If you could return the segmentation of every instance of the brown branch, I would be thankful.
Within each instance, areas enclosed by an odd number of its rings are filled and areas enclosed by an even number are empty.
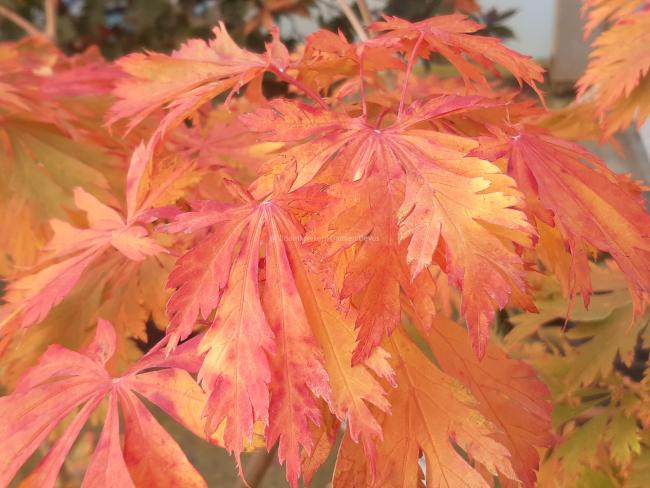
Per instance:
[[[372,16],[366,0],[357,0],[357,4],[359,8],[363,21],[366,25],[366,26],[370,24],[372,21]]]
[[[368,36],[363,27],[360,21],[352,9],[351,9],[346,0],[336,0],[341,10],[350,23],[354,31],[361,41],[365,41],[368,40]]]
[[[3,17],[12,22],[16,25],[22,29],[28,34],[34,36],[41,36],[42,34],[34,25],[23,17],[9,9],[1,5],[0,6],[0,17]]]
[[[45,0],[44,11],[45,9],[45,35],[55,44],[57,40],[57,31],[58,9],[58,0]]]

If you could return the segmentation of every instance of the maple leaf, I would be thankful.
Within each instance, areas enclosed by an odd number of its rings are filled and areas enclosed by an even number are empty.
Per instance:
[[[534,124],[547,130],[553,135],[562,139],[579,142],[590,141],[601,142],[603,133],[602,127],[596,114],[596,108],[593,101],[588,101],[583,100],[579,102],[575,101],[559,109],[547,112],[538,117],[534,117]],[[617,151],[620,147],[614,139],[608,141]]]
[[[395,216],[403,197],[403,185],[384,175],[373,174],[363,181],[341,186],[341,198],[339,204],[330,207],[331,214],[324,214],[324,229],[319,232],[313,227],[306,238],[322,243],[319,254],[326,257],[338,255],[345,259],[344,251],[351,246],[356,245],[353,258],[347,262],[340,292],[341,298],[348,299],[362,292],[362,297],[358,305],[358,317],[356,323],[358,329],[357,342],[353,357],[355,363],[365,360],[381,342],[384,336],[389,334],[400,324],[401,314],[399,299],[400,293],[400,282],[410,282],[410,277],[400,273],[403,256],[399,246],[397,221]]]
[[[369,463],[363,462],[357,446],[346,436],[338,454],[334,482],[334,486],[362,486],[375,487],[420,486],[420,452],[424,452],[425,476],[426,487],[490,486],[476,469],[457,451],[456,446],[464,450],[469,459],[481,464],[493,475],[500,473],[509,479],[516,480],[507,449],[493,438],[496,429],[478,412],[476,401],[461,385],[438,369],[403,332],[398,330],[391,334],[389,351],[395,368],[397,385],[388,395],[393,409],[392,414],[382,416],[383,441],[377,444],[377,457],[382,460],[375,473]]]
[[[638,317],[649,299],[649,223],[639,184],[615,174],[581,148],[524,124],[544,117],[536,100],[517,101],[517,94],[488,81],[504,70],[536,92],[543,69],[495,40],[475,35],[481,26],[461,14],[414,22],[388,17],[370,27],[377,35],[356,45],[325,30],[308,37],[306,46],[289,55],[275,28],[263,54],[238,48],[220,23],[211,41],[191,40],[169,55],[145,52],[107,64],[95,49],[70,58],[42,39],[0,45],[0,168],[10,177],[0,182],[0,220],[17,238],[0,237],[4,255],[0,270],[12,273],[0,324],[2,382],[14,393],[0,399],[0,437],[0,485],[7,485],[47,437],[54,445],[22,486],[51,486],[87,420],[108,412],[82,486],[205,486],[205,482],[143,404],[143,396],[193,431],[235,453],[241,476],[241,452],[257,447],[276,448],[291,487],[309,483],[336,443],[341,425],[345,430],[335,473],[335,486],[514,486],[642,484],[648,447],[650,373],[631,378],[633,361],[650,339],[650,327]],[[648,0],[586,0],[591,26],[606,19],[614,22],[612,33],[601,40],[583,89],[590,102],[566,112],[593,119],[578,130],[566,126],[563,114],[546,121],[569,138],[615,130],[627,121],[646,118],[648,75],[639,41],[614,52],[612,46],[628,35],[644,41]],[[461,76],[444,80],[412,71],[417,59],[446,58]],[[500,347],[487,342],[495,311],[510,305],[506,326],[514,325]],[[287,85],[288,97],[267,103],[261,85],[270,73]],[[159,326],[169,322],[165,338],[143,357],[149,318]],[[609,253],[623,273],[587,261],[600,250]],[[102,123],[124,123],[127,139],[114,137]],[[553,395],[555,437],[549,433],[548,391]],[[49,345],[41,361],[17,382],[16,378]],[[475,10],[475,1],[459,0],[448,4]],[[538,473],[540,451],[555,441]],[[31,265],[28,274],[15,273],[16,264]],[[548,385],[548,390],[524,362],[532,364]],[[466,321],[466,329],[437,314]],[[568,316],[565,332],[554,326]],[[540,307],[537,319],[523,314]],[[572,305],[578,292],[584,303]]]
[[[627,480],[627,485],[630,488],[643,488],[650,473],[650,450],[644,449],[641,455],[635,459],[630,468],[630,475]]]
[[[167,273],[168,263],[159,256],[167,254],[167,250],[150,237],[146,224],[141,221],[151,205],[163,200],[179,175],[188,167],[180,163],[172,173],[160,172],[154,180],[155,188],[149,186],[150,179],[144,174],[147,167],[145,147],[141,145],[133,154],[126,190],[127,210],[125,218],[116,210],[104,204],[81,188],[74,189],[74,198],[77,208],[82,211],[87,228],[79,228],[62,221],[52,220],[50,224],[54,232],[41,263],[28,274],[10,282],[0,325],[2,332],[1,349],[6,349],[10,344],[18,328],[27,328],[45,319],[53,308],[59,305],[76,290],[84,288],[87,296],[97,298],[84,303],[83,308],[90,312],[85,323],[89,329],[99,316],[109,317],[120,332],[117,356],[120,362],[134,358],[135,346],[127,340],[130,336],[146,340],[145,324],[151,314],[160,318],[162,314],[157,311],[165,297],[164,287],[156,291],[146,288],[159,281],[160,276]],[[64,341],[65,336],[62,332],[55,340]],[[149,284],[144,283],[143,278],[151,280]],[[25,351],[26,358],[33,356]]]
[[[391,408],[382,385],[376,380],[375,375],[386,379],[391,385],[395,385],[394,373],[388,361],[388,353],[378,346],[364,362],[355,364],[352,361],[356,338],[355,329],[356,315],[352,309],[344,316],[338,308],[335,300],[329,295],[320,279],[307,269],[299,267],[300,252],[290,252],[291,263],[295,263],[297,285],[305,304],[306,312],[315,334],[323,350],[325,368],[328,374],[331,390],[330,409],[340,421],[348,420],[347,432],[354,443],[358,442],[363,446],[366,456],[371,464],[376,463],[372,444],[382,436],[382,430],[369,406],[374,405],[379,411],[388,412]]]
[[[610,135],[625,128],[634,120],[639,128],[650,114],[650,55],[645,47],[650,39],[650,4],[643,2],[645,9],[637,12],[639,1],[620,6],[615,15],[607,14],[619,20],[595,40],[587,69],[578,82],[578,97],[583,99],[588,91],[593,91],[597,114],[604,119],[606,134]],[[599,21],[601,15],[595,15],[589,25]]]
[[[247,15],[247,19],[243,29],[246,36],[247,36],[261,28],[268,30],[272,29],[274,25],[274,16],[281,14],[291,14],[304,17],[309,17],[309,11],[307,4],[304,0],[263,0],[254,12],[249,12],[252,16]]]
[[[367,75],[387,69],[400,69],[404,64],[393,55],[391,47],[378,46],[369,43],[355,44],[349,43],[341,31],[337,34],[323,29],[307,36],[303,56],[297,66],[299,80],[319,91],[327,91],[335,82],[344,80],[348,83],[357,77],[367,78]]]
[[[605,437],[610,444],[611,456],[613,461],[620,466],[629,466],[633,456],[639,454],[641,450],[639,430],[637,424],[636,419],[625,416],[623,412],[617,412],[610,421]]]
[[[36,250],[41,248],[51,235],[47,220],[52,218],[69,219],[63,208],[72,204],[70,196],[74,187],[81,186],[102,200],[110,201],[109,188],[113,171],[118,164],[116,145],[101,126],[103,114],[109,100],[108,92],[116,78],[117,71],[94,50],[69,58],[43,38],[29,38],[15,43],[4,43],[0,48],[0,116],[0,167],[4,176],[0,184],[0,218],[3,222],[2,253],[0,257],[0,270],[4,276],[16,275],[16,270],[30,267],[36,262]]]
[[[172,484],[197,487],[208,486],[173,439],[158,423],[135,393],[145,397],[195,434],[202,435],[203,428],[199,413],[205,401],[205,395],[185,368],[196,369],[195,341],[178,349],[176,356],[166,357],[159,353],[153,353],[131,367],[127,373],[119,377],[111,377],[103,367],[115,351],[116,336],[111,324],[100,319],[94,341],[81,352],[71,351],[56,345],[51,346],[36,365],[24,375],[13,393],[0,398],[0,405],[5,413],[0,420],[0,431],[6,441],[0,449],[0,485],[6,486],[25,462],[63,419],[74,413],[74,417],[46,455],[21,486],[53,487],[65,458],[90,416],[106,398],[108,408],[102,432],[81,486],[134,486],[138,485],[165,486]],[[124,452],[120,446],[118,403],[122,408],[125,430]]]
[[[356,314],[352,308],[343,314],[332,297],[326,290],[330,287],[316,271],[318,267],[313,262],[313,256],[301,247],[298,239],[289,237],[286,241],[287,254],[294,273],[297,289],[301,297],[309,323],[318,342],[322,349],[324,365],[329,379],[331,394],[326,400],[332,413],[341,421],[348,420],[347,431],[353,442],[359,442],[371,464],[375,463],[373,443],[382,436],[381,429],[369,407],[373,404],[378,410],[387,412],[391,407],[386,399],[384,390],[374,375],[384,378],[391,384],[395,384],[393,372],[388,361],[388,355],[385,350],[377,347],[365,361],[353,364],[356,335],[354,329]],[[325,444],[331,443],[326,434]]]
[[[606,319],[590,322],[584,322],[566,333],[568,338],[586,342],[575,354],[568,354],[566,361],[569,370],[562,381],[567,385],[567,389],[589,384],[600,377],[605,377],[612,372],[617,357],[625,364],[630,364],[633,359],[634,350],[638,340],[638,331],[647,325],[648,321],[643,319],[632,321],[632,311],[630,305],[615,310]]]
[[[346,179],[367,182],[372,174],[379,173],[390,188],[390,179],[405,179],[405,198],[394,210],[399,226],[399,240],[410,238],[407,259],[413,279],[432,263],[434,254],[439,250],[438,264],[448,273],[452,282],[463,290],[463,315],[469,323],[477,353],[482,354],[487,338],[487,333],[495,308],[504,308],[513,289],[526,290],[522,259],[501,238],[531,247],[533,230],[517,207],[522,203],[512,181],[489,162],[467,156],[479,145],[471,139],[418,128],[418,123],[483,106],[484,100],[479,97],[446,97],[442,96],[421,104],[415,103],[391,125],[379,128],[369,124],[366,117],[350,118],[342,115],[284,101],[271,102],[271,108],[241,117],[250,128],[264,133],[270,140],[291,141],[313,141],[308,153],[300,144],[289,149],[288,154],[297,158],[297,175],[293,188],[299,187],[333,166],[335,179],[342,174]],[[360,344],[367,355],[381,340],[382,333],[370,333],[365,325],[364,338],[372,336],[371,346]]]
[[[104,150],[86,140],[72,141],[58,129],[54,127],[7,116],[0,128],[0,138],[3,142],[0,149],[0,167],[5,175],[0,183],[0,189],[3,195],[0,199],[0,211],[6,215],[5,238],[7,245],[3,247],[4,275],[13,275],[17,266],[32,266],[35,261],[35,251],[49,239],[50,233],[47,223],[50,218],[67,219],[63,207],[72,203],[70,196],[74,187],[81,186],[100,198],[110,201],[109,183],[104,173],[114,160],[106,154]],[[25,219],[15,218],[15,213],[25,215]],[[20,253],[26,253],[21,260]],[[16,236],[9,240],[8,235]],[[39,238],[32,241],[34,235]]]
[[[330,388],[327,374],[306,314],[303,309],[286,251],[282,243],[283,233],[276,220],[270,220],[268,229],[270,244],[266,259],[266,280],[269,285],[264,288],[263,300],[270,326],[276,338],[276,353],[271,360],[272,375],[274,379],[270,384],[269,427],[266,441],[272,446],[279,440],[278,456],[281,462],[287,461],[287,477],[295,486],[300,473],[300,445],[305,446],[305,451],[310,455],[312,448],[311,436],[307,436],[309,422],[319,425],[322,416],[310,393],[326,399],[330,398]]]
[[[562,286],[552,277],[543,277],[536,291],[536,303],[540,311],[539,317],[512,313],[509,319],[514,327],[505,337],[504,344],[510,352],[534,366],[551,390],[554,405],[553,422],[558,442],[548,453],[539,473],[538,483],[542,486],[552,483],[562,486],[609,486],[626,479],[634,462],[641,457],[644,447],[642,433],[650,418],[645,407],[648,391],[644,378],[636,382],[634,370],[637,348],[645,347],[649,340],[647,318],[631,322],[632,300],[621,271],[610,260],[600,265],[592,264],[594,294],[588,310],[579,302],[571,309],[566,320],[568,303],[562,295]],[[565,328],[559,327],[565,321]]]
[[[554,232],[558,233],[557,243],[547,246],[550,267],[567,287],[567,293],[573,297],[579,290],[587,305],[591,291],[587,256],[591,247],[610,253],[623,272],[631,288],[636,314],[642,312],[650,290],[650,218],[646,212],[640,196],[640,188],[626,178],[618,176],[606,168],[603,162],[576,144],[522,127],[510,135],[500,134],[495,148],[476,151],[480,155],[492,152],[487,158],[503,155],[507,158],[509,174],[517,181],[518,187],[526,196],[532,223],[541,222],[547,226],[547,234]],[[570,258],[566,267],[564,245],[569,250]]]
[[[81,188],[76,188],[75,193],[75,201],[78,207],[86,212],[90,226],[88,229],[77,229],[62,221],[51,221],[55,234],[48,246],[52,251],[55,262],[41,270],[11,283],[8,301],[15,304],[15,309],[8,315],[11,320],[18,316],[22,327],[27,327],[44,319],[51,309],[65,298],[75,286],[84,271],[110,248],[117,250],[126,258],[135,261],[141,261],[148,256],[167,251],[148,237],[145,228],[141,226],[127,226],[118,213],[100,202]],[[20,301],[15,296],[21,296]]]
[[[51,124],[66,133],[78,133],[73,123],[74,117],[69,107],[61,103],[58,99],[56,90],[43,90],[54,73],[65,76],[67,61],[64,55],[50,42],[43,38],[34,37],[11,43],[4,43],[0,49],[0,84],[2,88],[0,95],[3,105],[0,112],[13,117],[20,115],[23,120]]]
[[[594,29],[607,20],[616,21],[626,17],[635,12],[647,2],[647,0],[582,0],[582,12],[583,16],[587,17],[587,22],[585,26],[585,37],[590,36]]]
[[[283,76],[289,64],[289,55],[285,46],[281,43],[277,29],[272,29],[273,41],[266,45],[266,52],[262,54],[253,53],[240,48],[236,45],[227,32],[222,22],[212,30],[215,38],[208,42],[198,39],[191,39],[169,55],[155,53],[131,54],[116,62],[128,76],[118,83],[114,93],[119,100],[112,106],[109,123],[128,118],[127,128],[130,130],[161,108],[167,111],[152,136],[151,144],[155,145],[169,131],[219,94],[231,89],[230,98],[243,86],[260,78],[266,70]]]
[[[336,443],[341,426],[337,418],[330,412],[326,403],[322,400],[319,405],[321,412],[321,421],[319,426],[311,424],[311,434],[313,441],[313,449],[309,455],[303,450],[301,462],[301,469],[303,481],[305,486],[310,486],[314,477],[319,469],[328,459]]]
[[[401,318],[400,295],[404,297],[417,308],[429,316],[437,314],[431,299],[439,290],[428,270],[421,273],[413,280],[406,264],[407,243],[399,243],[398,222],[395,216],[404,198],[403,183],[382,173],[383,169],[358,182],[345,182],[330,186],[327,192],[336,202],[319,212],[319,221],[311,223],[305,241],[313,245],[319,256],[331,265],[340,298],[353,301],[358,311],[357,326],[357,344],[352,359],[355,364],[362,361],[371,354],[374,348],[399,325]],[[339,272],[344,275],[337,279]]]
[[[473,353],[470,342],[464,330],[453,322],[438,316],[424,332],[426,340],[442,370],[447,374],[464,383],[479,403],[478,410],[501,431],[493,436],[509,450],[514,471],[525,487],[535,487],[536,471],[539,466],[539,447],[551,447],[554,439],[551,433],[550,404],[547,400],[550,394],[549,390],[537,377],[533,368],[521,361],[509,358],[499,347],[493,344],[488,345],[485,357],[479,361]]]
[[[480,12],[480,7],[476,0],[454,0],[453,2],[456,9],[463,12],[468,13]]]
[[[544,468],[540,474],[540,484],[546,484],[550,478],[560,486],[615,486],[613,483],[617,476],[616,471],[620,470],[618,474],[622,479],[628,478],[628,467],[634,466],[634,461],[643,461],[642,446],[642,431],[637,418],[628,416],[624,405],[636,401],[629,393],[622,399],[611,396],[612,406],[604,407],[603,398],[607,399],[607,389],[591,389],[580,392],[579,398],[583,403],[578,403],[577,397],[572,400],[573,406],[560,404],[559,409],[565,417],[560,420],[566,425],[561,443],[552,451]],[[595,396],[599,397],[597,401],[589,400]],[[570,418],[565,412],[573,414]],[[622,400],[623,406],[617,403]]]
[[[475,84],[488,85],[483,71],[490,69],[496,74],[495,64],[501,66],[513,75],[520,84],[526,83],[543,99],[535,83],[543,81],[543,69],[534,62],[531,57],[522,55],[502,45],[498,38],[475,35],[477,31],[481,30],[482,26],[463,15],[455,14],[453,15],[439,16],[414,23],[395,17],[385,16],[383,21],[372,24],[367,28],[374,31],[383,32],[378,38],[370,40],[369,43],[377,43],[398,41],[404,51],[410,52],[412,57],[417,56],[428,57],[434,52],[446,58],[458,71],[467,85]]]
[[[275,145],[259,142],[254,134],[249,131],[238,119],[238,114],[248,109],[252,104],[245,98],[239,98],[232,101],[230,107],[221,106],[212,110],[200,127],[187,128],[183,124],[174,131],[174,141],[179,147],[179,151],[190,160],[194,160],[197,168],[202,171],[202,177],[207,178],[222,175],[227,179],[244,182],[251,182],[255,179],[258,169],[271,152],[276,149]],[[195,185],[196,189],[203,198],[204,185]],[[224,198],[219,195],[210,195],[213,199]]]
[[[171,297],[167,308],[170,319],[171,345],[191,333],[198,316],[207,318],[214,308],[218,309],[211,326],[201,343],[201,350],[207,353],[198,377],[211,396],[206,408],[209,428],[214,430],[225,420],[225,446],[239,458],[245,440],[251,438],[254,421],[259,420],[269,427],[271,445],[280,440],[279,456],[281,460],[287,459],[287,476],[295,486],[299,473],[299,447],[312,441],[308,435],[307,420],[318,422],[318,416],[310,392],[326,395],[327,381],[300,303],[296,298],[295,286],[288,271],[285,252],[281,247],[281,238],[266,206],[255,207],[250,205],[224,211],[222,205],[206,202],[191,213],[182,215],[167,228],[172,231],[195,230],[218,223],[222,224],[181,258],[168,280],[168,287],[178,290]],[[273,240],[269,236],[268,274],[285,286],[266,292],[264,311],[259,290],[259,254],[263,228],[267,228]],[[278,377],[271,407],[274,412],[273,423],[269,425],[269,385],[273,375]],[[270,364],[266,353],[277,353],[278,360]],[[279,334],[281,351],[276,351],[275,334]],[[302,359],[313,366],[303,370]],[[291,434],[284,436],[284,429],[290,429]],[[305,416],[296,418],[296,410]]]
[[[244,202],[238,206],[225,206],[216,202],[196,203],[194,211],[180,215],[167,227],[167,231],[196,231],[214,225],[212,230],[180,259],[169,278],[168,287],[176,289],[168,304],[170,345],[190,334],[198,317],[206,319],[216,309],[211,325],[201,343],[200,350],[207,352],[198,376],[210,396],[205,410],[210,429],[215,429],[225,421],[225,446],[239,458],[244,440],[249,439],[256,419],[267,425],[269,447],[279,441],[279,460],[287,462],[287,478],[294,487],[300,474],[300,450],[311,453],[312,441],[309,424],[318,424],[321,416],[314,399],[324,398],[340,420],[347,418],[356,441],[362,433],[376,437],[381,433],[364,403],[356,399],[363,398],[387,409],[383,392],[366,367],[384,376],[390,373],[380,352],[365,365],[351,366],[351,352],[354,341],[353,323],[341,316],[332,299],[328,298],[320,285],[307,276],[298,244],[302,235],[283,208],[283,197],[288,202],[300,198],[299,194],[285,196],[277,191],[274,198],[258,202],[248,193],[241,194]],[[265,281],[260,293],[259,248],[265,249]]]

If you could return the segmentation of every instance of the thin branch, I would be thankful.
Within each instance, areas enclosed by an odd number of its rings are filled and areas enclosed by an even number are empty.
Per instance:
[[[360,93],[362,105],[363,116],[367,118],[367,105],[365,89],[364,80],[364,50],[362,47],[359,57],[359,71],[360,89]]]
[[[361,41],[365,41],[368,40],[368,36],[363,27],[360,21],[352,9],[351,9],[346,0],[336,0],[341,10],[350,23],[354,31]]]
[[[34,36],[41,36],[42,34],[33,24],[18,14],[7,8],[1,5],[0,6],[0,17],[4,17],[22,29],[28,34]]]
[[[372,16],[366,0],[357,0],[357,4],[359,8],[363,21],[366,26],[369,25],[372,21]]]
[[[45,9],[45,35],[54,43],[56,43],[57,37],[58,4],[58,0],[45,0],[44,11]]]

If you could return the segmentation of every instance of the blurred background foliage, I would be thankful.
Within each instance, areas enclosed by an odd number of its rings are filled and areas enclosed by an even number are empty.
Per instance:
[[[92,45],[97,45],[106,57],[113,59],[127,53],[144,49],[168,52],[190,37],[209,38],[212,27],[222,20],[237,42],[251,49],[261,49],[272,24],[280,25],[284,41],[291,45],[302,40],[304,36],[319,27],[342,30],[349,39],[353,37],[352,31],[336,0],[58,0],[56,7],[56,36],[58,45],[68,54],[81,52]],[[511,37],[512,33],[502,22],[514,14],[513,10],[500,12],[492,9],[482,13],[475,0],[375,0],[367,2],[374,14],[384,13],[412,20],[421,20],[438,14],[461,10],[487,26],[482,34]],[[43,29],[46,19],[43,0],[0,0],[0,5],[22,16],[38,28]],[[0,41],[18,39],[24,36],[24,31],[4,17],[0,17]],[[352,7],[363,18],[355,1]]]

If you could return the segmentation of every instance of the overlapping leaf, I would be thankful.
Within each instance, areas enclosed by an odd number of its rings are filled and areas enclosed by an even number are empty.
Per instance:
[[[487,68],[496,73],[495,65],[501,66],[513,75],[520,84],[526,83],[541,96],[535,82],[541,82],[543,70],[529,57],[520,54],[504,46],[495,38],[476,35],[472,35],[481,29],[481,25],[463,15],[449,15],[436,17],[413,23],[396,17],[385,17],[383,21],[372,24],[369,29],[384,33],[378,38],[369,42],[381,42],[386,40],[399,42],[407,52],[427,58],[431,53],[437,53],[445,58],[456,68],[467,84],[475,83],[481,85],[488,84],[484,72]]]
[[[523,362],[509,358],[497,345],[489,345],[485,356],[480,362],[473,353],[470,342],[464,330],[449,320],[437,318],[426,335],[428,344],[443,371],[465,384],[479,402],[478,408],[485,417],[496,425],[501,431],[493,437],[505,446],[511,454],[512,465],[519,480],[527,487],[535,487],[536,475],[540,462],[538,449],[551,447],[554,438],[551,433],[549,393],[548,389],[537,377],[533,369]]]
[[[12,394],[0,398],[3,415],[0,421],[0,432],[5,440],[0,449],[0,485],[6,486],[25,462],[47,438],[56,426],[72,414],[72,420],[37,466],[20,486],[27,487],[53,487],[65,458],[90,415],[107,399],[107,411],[104,426],[96,448],[85,474],[82,486],[167,486],[174,484],[181,486],[204,487],[205,482],[173,439],[155,419],[140,400],[141,395],[156,405],[197,435],[204,435],[200,413],[206,398],[187,370],[195,369],[197,355],[191,349],[194,344],[188,344],[177,350],[176,356],[167,357],[157,352],[135,364],[124,376],[111,377],[104,367],[115,351],[116,337],[110,322],[99,320],[95,340],[81,352],[74,352],[55,345],[50,347],[38,363],[25,374]],[[125,445],[123,451],[120,444],[118,404],[122,406],[125,425]]]
[[[423,486],[420,481],[423,477],[427,487],[486,487],[490,485],[480,472],[479,464],[493,476],[500,474],[509,479],[516,480],[507,449],[492,438],[496,430],[478,411],[476,401],[461,385],[435,367],[403,332],[397,330],[391,337],[389,350],[396,370],[397,387],[390,392],[389,399],[393,409],[392,415],[381,415],[383,441],[377,445],[377,456],[382,461],[375,466],[361,460],[362,455],[357,446],[345,437],[338,456],[334,482],[334,487],[365,486],[372,487]],[[424,456],[424,473],[419,463],[421,451]],[[457,449],[462,449],[467,457],[461,455]]]
[[[650,218],[645,210],[639,186],[625,177],[614,174],[597,158],[576,144],[520,127],[513,133],[501,135],[496,144],[496,148],[489,157],[506,156],[508,163],[508,171],[527,198],[529,214],[540,230],[540,241],[548,266],[559,276],[569,296],[581,291],[583,299],[588,304],[591,288],[589,273],[588,258],[593,248],[610,253],[625,275],[631,289],[636,313],[640,313],[645,306],[650,288]]]
[[[206,319],[216,310],[199,350],[206,353],[199,375],[200,381],[210,396],[205,409],[210,430],[215,430],[225,422],[224,445],[238,457],[245,442],[251,438],[255,422],[260,421],[266,426],[269,445],[279,442],[279,459],[287,462],[287,477],[294,486],[300,474],[301,449],[309,454],[313,446],[309,423],[319,424],[321,415],[315,400],[319,397],[325,399],[334,413],[342,420],[347,418],[355,439],[379,437],[380,431],[363,400],[388,409],[382,390],[367,368],[373,369],[379,374],[388,375],[390,371],[379,351],[364,365],[350,366],[354,336],[350,321],[342,316],[324,290],[308,276],[300,251],[301,234],[282,206],[301,196],[276,194],[276,198],[259,201],[242,192],[242,205],[230,207],[213,202],[199,203],[193,212],[180,215],[176,221],[166,227],[171,231],[195,231],[214,225],[212,230],[179,260],[169,279],[168,286],[176,290],[169,302],[171,345],[190,334],[198,318]],[[260,283],[260,249],[264,250],[264,283]]]
[[[153,136],[154,143],[162,138],[165,134],[219,94],[229,90],[234,94],[243,86],[260,78],[265,71],[284,73],[290,61],[286,47],[279,41],[278,34],[274,30],[274,40],[266,46],[266,54],[257,54],[239,48],[230,37],[224,25],[220,25],[213,30],[215,38],[208,43],[197,39],[190,40],[170,55],[154,53],[132,54],[119,60],[118,64],[128,76],[118,84],[115,94],[120,100],[113,105],[110,122],[128,118],[127,127],[131,129],[157,110],[164,109],[166,112]]]
[[[585,27],[586,35],[590,35],[594,30],[597,27],[607,20],[614,21],[621,19],[636,11],[648,1],[646,0],[582,0],[582,11],[587,19],[587,23]]]
[[[378,174],[382,185],[391,185],[390,180],[401,179],[405,182],[405,197],[392,208],[399,225],[399,240],[410,239],[406,258],[414,278],[433,262],[435,253],[438,263],[463,292],[463,315],[470,325],[476,351],[482,355],[487,339],[487,333],[495,309],[505,307],[515,289],[526,292],[523,261],[515,251],[513,242],[526,247],[531,245],[533,232],[522,212],[517,209],[522,202],[510,179],[489,162],[467,156],[478,145],[471,139],[419,128],[418,123],[479,107],[485,102],[479,97],[450,97],[435,98],[424,104],[415,104],[399,119],[390,125],[379,127],[369,124],[365,117],[351,118],[313,108],[275,101],[269,110],[262,110],[253,116],[246,116],[245,121],[252,129],[262,131],[272,140],[299,140],[317,136],[316,147],[300,144],[288,152],[298,160],[298,175],[294,187],[302,185],[322,173],[331,178],[341,175],[350,180],[370,181],[373,174]],[[365,330],[364,337],[372,336],[373,347],[380,342],[382,334]],[[371,351],[372,347],[361,344],[360,348]],[[392,245],[389,239],[384,245]]]
[[[505,337],[505,346],[514,354],[532,364],[550,388],[554,405],[553,424],[557,434],[557,444],[548,453],[539,475],[538,484],[552,483],[558,486],[634,486],[638,479],[630,471],[641,467],[649,445],[642,434],[650,421],[646,406],[649,393],[646,373],[636,372],[643,349],[648,340],[647,317],[632,321],[631,299],[621,272],[610,263],[606,266],[593,265],[594,295],[589,309],[578,303],[571,310],[565,331],[559,326],[565,322],[567,302],[562,296],[561,285],[550,278],[543,280],[537,292],[536,303],[540,311],[539,317],[515,314],[509,319],[515,328]]]
[[[589,64],[586,71],[578,82],[578,95],[584,97],[587,92],[591,92],[600,117],[603,121],[608,135],[624,129],[634,120],[639,128],[650,114],[650,55],[646,46],[650,39],[650,3],[644,0],[627,0],[610,2],[585,2],[585,10],[589,11],[589,21],[586,28],[588,33],[605,19],[615,19],[614,25],[598,36],[594,42]]]
[[[547,392],[529,367],[487,342],[495,311],[510,305],[533,312],[530,285],[540,283],[540,271],[556,274],[568,299],[596,291],[589,310],[579,303],[569,310],[566,335],[557,326],[570,307],[557,290],[537,299],[539,320],[501,316],[512,330],[503,342],[513,355],[528,358],[546,379],[560,408],[554,414],[560,445],[548,449],[540,485],[557,469],[557,482],[570,486],[642,479],[649,441],[640,428],[650,425],[648,375],[625,377],[647,339],[644,325],[624,336],[626,325],[642,312],[649,295],[650,219],[644,211],[640,185],[612,172],[581,148],[520,123],[542,110],[488,80],[504,70],[536,91],[542,69],[494,39],[475,35],[480,25],[459,14],[414,23],[391,17],[373,25],[374,38],[355,44],[334,33],[318,32],[291,56],[275,32],[263,55],[238,48],[220,24],[212,41],[190,40],[172,54],[138,53],[108,65],[93,50],[69,59],[41,40],[0,47],[0,139],[11,178],[0,201],[0,223],[26,218],[7,255],[15,264],[41,258],[33,272],[11,282],[3,313],[6,354],[2,359],[3,383],[10,386],[38,351],[61,339],[74,350],[84,346],[98,316],[112,319],[118,334],[101,320],[94,344],[78,353],[55,345],[0,404],[9,414],[0,421],[0,433],[10,441],[0,449],[0,484],[5,483],[65,417],[71,421],[25,486],[49,486],[91,412],[107,407],[106,423],[86,473],[84,486],[205,485],[179,449],[142,404],[141,395],[162,407],[197,434],[215,436],[237,458],[263,432],[268,450],[276,447],[291,486],[310,481],[334,445],[339,427],[346,430],[336,469],[335,486],[534,486],[541,449],[551,446]],[[588,83],[602,117],[618,120],[644,115],[645,58],[634,44],[612,53],[613,35],[596,61],[605,67]],[[639,26],[647,12],[631,0],[592,1],[592,23],[609,17],[620,34],[645,36]],[[167,304],[166,354],[153,351],[132,365],[147,337],[143,326],[150,317],[164,325],[165,278],[173,293]],[[604,290],[602,273],[587,262],[597,249],[613,256],[633,293],[630,300],[617,274],[615,290]],[[411,72],[418,58],[446,58],[462,76],[451,80]],[[268,72],[288,85],[289,98],[266,103],[261,87]],[[100,127],[113,90],[117,98],[109,122],[124,122],[130,135],[122,140]],[[23,242],[49,238],[48,226],[31,224],[53,217],[54,238],[43,256]],[[455,315],[449,284],[463,297],[457,311],[471,332],[437,315]],[[404,333],[406,328],[433,354],[434,362]],[[126,165],[136,139],[148,138]],[[614,68],[627,65],[622,83]],[[474,2],[454,2],[460,7],[475,9]],[[402,321],[407,314],[419,332]],[[212,108],[220,94],[227,103]],[[247,84],[246,97],[233,98]]]
[[[77,208],[85,213],[89,228],[77,228],[62,221],[54,220],[50,223],[54,230],[54,237],[47,246],[51,253],[50,261],[41,269],[12,283],[8,300],[13,306],[3,324],[11,323],[17,316],[22,327],[27,327],[44,319],[51,309],[62,301],[74,287],[90,264],[110,249],[117,251],[124,257],[136,262],[166,250],[148,236],[148,231],[143,225],[133,222],[138,188],[147,161],[141,157],[144,153],[142,147],[134,154],[127,182],[127,221],[116,210],[104,204],[80,187],[74,189],[74,198]]]
[[[118,347],[113,366],[123,367],[141,354],[130,339],[135,338],[146,341],[145,323],[153,315],[163,325],[163,309],[166,296],[163,283],[170,266],[166,249],[149,236],[149,229],[142,219],[145,211],[157,204],[168,204],[179,174],[188,168],[183,162],[170,172],[159,171],[153,179],[147,173],[148,161],[145,157],[144,147],[140,146],[134,153],[127,181],[125,218],[115,209],[104,204],[81,188],[74,189],[75,204],[80,211],[77,218],[79,228],[55,219],[50,222],[55,233],[40,264],[9,285],[2,311],[1,333],[2,339],[1,345],[4,350],[16,339],[15,330],[28,328],[44,319],[72,294],[83,290],[87,297],[82,306],[86,320],[83,325],[84,334],[72,341],[66,341],[68,324],[60,322],[58,335],[53,321],[49,321],[48,331],[44,335],[54,334],[54,340],[72,345],[78,343],[91,329],[99,316],[108,317],[119,330]],[[33,359],[43,352],[43,345],[33,341],[34,350],[23,350],[23,357]],[[17,360],[11,353],[6,365],[13,367],[26,362]],[[157,283],[159,288],[150,288]]]
[[[63,207],[72,205],[71,191],[78,185],[105,201],[110,198],[109,187],[114,182],[112,177],[122,155],[120,144],[114,143],[102,126],[104,113],[110,102],[109,93],[119,75],[118,70],[104,60],[95,49],[73,57],[67,57],[43,37],[25,39],[15,43],[4,43],[0,48],[0,118],[0,167],[4,175],[0,187],[0,219],[3,223],[2,252],[0,256],[0,272],[5,276],[12,276],[16,271],[34,264],[37,252],[51,235],[47,222],[50,218],[67,219]],[[11,218],[18,214],[22,218]]]

